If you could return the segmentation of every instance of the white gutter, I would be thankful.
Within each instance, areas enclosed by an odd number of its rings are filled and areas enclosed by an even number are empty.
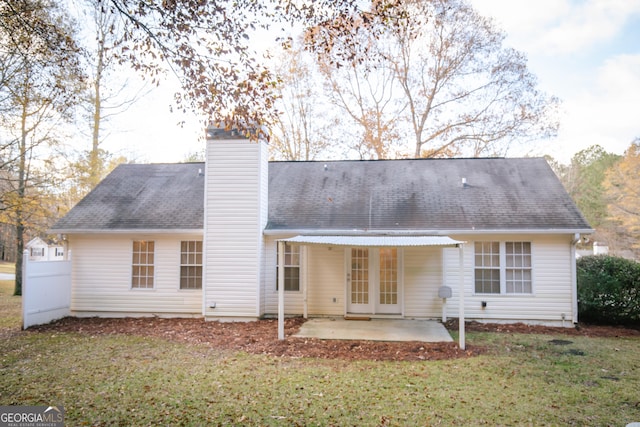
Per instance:
[[[292,244],[308,245],[345,246],[387,247],[424,246],[456,246],[464,242],[452,239],[447,236],[409,236],[405,235],[401,236],[375,236],[371,235],[359,236],[328,236],[324,235],[318,236],[299,235],[291,238],[277,239],[280,241],[285,241]]]
[[[428,230],[424,229],[410,230],[381,230],[351,229],[264,229],[263,234],[269,236],[304,235],[315,236],[352,236],[373,235],[382,236],[386,235],[393,236],[423,236],[427,235],[434,236],[463,235],[515,234],[533,234],[537,235],[548,234],[591,234],[595,231],[592,229],[484,229],[480,230],[466,229],[444,230]]]
[[[104,234],[199,234],[204,235],[204,229],[51,229],[47,231],[50,234],[66,234],[70,235],[87,234],[95,234],[99,235]]]

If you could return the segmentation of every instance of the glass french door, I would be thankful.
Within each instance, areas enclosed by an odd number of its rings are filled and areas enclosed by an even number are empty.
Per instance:
[[[348,304],[347,309],[348,313],[371,314],[401,314],[401,287],[399,282],[398,253],[397,248],[352,248],[350,256],[350,272],[347,278],[347,296]]]
[[[351,253],[351,271],[348,277],[348,304],[347,311],[351,313],[372,313],[372,306],[370,297],[369,258],[369,249],[365,248],[352,248]]]

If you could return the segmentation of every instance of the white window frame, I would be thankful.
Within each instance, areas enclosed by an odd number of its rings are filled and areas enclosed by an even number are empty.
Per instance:
[[[287,275],[286,276],[287,269],[296,268],[298,269],[298,289],[289,290],[285,287],[284,291],[287,293],[298,293],[302,292],[303,287],[302,282],[302,263],[303,249],[301,245],[292,245],[287,242],[284,242],[285,252],[284,260],[285,276],[285,283]],[[276,243],[276,269],[275,292],[277,292],[279,288],[278,277],[278,246]],[[290,260],[294,259],[290,256],[295,254],[290,250],[294,248],[297,253],[297,263],[286,262]],[[286,256],[289,255],[289,258]]]
[[[179,289],[187,291],[196,291],[202,289],[203,273],[203,241],[195,239],[196,240],[184,240],[180,241],[180,268]],[[182,287],[183,274],[182,271],[184,267],[191,267],[200,268],[200,276],[186,276],[187,281],[199,279],[199,287]],[[195,244],[195,251],[190,251],[190,244]],[[187,250],[183,252],[183,244],[187,243]],[[185,255],[187,258],[187,262],[182,262]],[[198,249],[198,243],[200,247]]]
[[[130,278],[131,278],[131,289],[136,290],[151,290],[155,289],[156,280],[155,273],[156,275],[155,260],[155,240],[145,240],[141,239],[139,240],[133,240],[131,246],[132,251],[131,254],[132,266]],[[136,264],[136,251],[135,249],[136,243],[140,243],[153,244],[153,251],[146,250],[146,252],[138,251],[138,261]],[[152,275],[147,274],[144,276],[139,275],[135,276],[136,267],[143,268],[152,268]],[[136,277],[140,278],[145,277],[147,282],[144,286],[140,286],[140,282],[136,284],[134,278]],[[146,262],[141,262],[140,256],[144,254]],[[148,257],[150,253],[152,256],[152,261],[150,264]],[[151,286],[147,286],[150,277],[151,281]]]
[[[476,241],[473,246],[474,250],[473,257],[473,291],[474,295],[491,296],[496,296],[500,295],[505,296],[529,296],[534,295],[534,255],[534,246],[533,242],[526,240],[520,240],[510,239],[512,240],[498,241],[494,240],[480,241]],[[500,293],[485,293],[476,291],[476,283],[475,278],[477,267],[476,262],[475,243],[499,243],[499,263],[500,285]],[[506,247],[507,243],[522,244],[524,243],[529,244],[529,254],[530,264],[527,268],[511,267],[507,267],[507,260]],[[507,292],[507,270],[514,270],[512,269],[523,270],[529,269],[530,273],[530,292]]]

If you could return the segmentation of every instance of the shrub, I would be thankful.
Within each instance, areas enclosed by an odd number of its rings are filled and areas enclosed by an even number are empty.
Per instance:
[[[577,260],[577,282],[579,317],[581,321],[605,324],[634,325],[640,324],[640,263],[627,259],[605,255],[583,257]]]

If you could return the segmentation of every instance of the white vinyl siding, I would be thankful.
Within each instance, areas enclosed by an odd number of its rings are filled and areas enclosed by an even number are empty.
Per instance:
[[[317,315],[341,316],[345,314],[346,283],[345,260],[345,248],[341,247],[313,246],[308,246],[308,252],[307,256],[308,268],[307,276],[308,280],[307,288],[308,308],[310,316]]]
[[[307,287],[308,312],[309,316],[340,316],[345,314],[344,300],[345,296],[344,248],[338,247],[310,246],[301,246],[301,267],[300,272],[301,292],[285,292],[285,313],[289,315],[302,315],[304,311],[304,295],[303,288]],[[276,290],[276,265],[272,262],[268,262],[264,271],[265,299],[265,312],[270,315],[277,314],[278,300],[278,294]],[[266,247],[266,259],[271,260],[276,256],[276,243],[274,238],[269,238]]]
[[[180,291],[180,245],[182,240],[191,239],[201,239],[201,236],[183,236],[149,235],[141,236],[69,235],[69,248],[72,252],[72,265],[73,283],[71,308],[74,315],[106,315],[110,316],[127,315],[200,315],[202,311],[202,294],[200,290]],[[138,290],[131,287],[132,269],[132,244],[134,240],[153,240],[155,253],[154,262],[155,277],[153,289]]]
[[[474,280],[474,242],[478,236],[450,236],[466,243],[463,249],[465,301],[465,315],[468,320],[491,321],[519,321],[561,324],[563,314],[567,325],[572,321],[571,276],[571,259],[570,235],[549,236],[539,235],[500,235],[482,236],[481,241],[531,242],[531,263],[532,293],[476,294]],[[459,277],[459,248],[425,247],[405,247],[399,254],[399,274],[402,274],[403,292],[402,315],[406,318],[427,318],[436,319],[442,316],[443,301],[438,295],[439,286],[446,285],[453,289],[453,297],[446,300],[448,317],[458,317]],[[304,254],[301,269],[301,281],[306,281],[309,316],[341,316],[345,314],[346,300],[346,276],[345,251],[351,248],[310,245],[303,247]],[[270,261],[266,266],[264,278],[266,288],[265,309],[267,314],[277,314],[277,293],[275,289],[275,265]],[[285,314],[303,314],[303,292],[293,292],[285,294]],[[275,258],[275,239],[269,238],[267,246],[267,259]],[[482,308],[482,301],[488,304]]]
[[[573,235],[494,235],[490,236],[452,236],[452,238],[469,242],[464,247],[465,318],[483,321],[520,321],[561,324],[563,315],[568,324],[572,319],[572,299],[571,263],[576,261],[571,256],[570,242]],[[475,294],[474,283],[474,243],[476,241],[505,241],[513,242],[524,241],[531,242],[531,257],[532,293]],[[444,249],[445,283],[453,289],[453,298],[448,300],[448,314],[455,318],[458,312],[459,266],[458,249]],[[486,302],[486,307],[482,307],[482,302]]]
[[[404,311],[405,317],[431,318],[438,318],[442,312],[442,301],[438,296],[438,288],[443,285],[442,260],[442,247],[410,247],[404,248]]]
[[[301,282],[306,281],[307,290],[308,312],[309,316],[343,316],[346,310],[345,250],[352,251],[343,247],[335,247],[316,245],[303,246],[303,261],[301,271]],[[442,266],[441,247],[408,247],[398,251],[398,280],[403,281],[402,292],[406,317],[438,318],[442,312],[441,301],[437,295],[438,288],[442,285]],[[265,281],[267,290],[265,306],[267,314],[277,314],[277,294],[275,286],[276,268],[269,263],[265,272]],[[292,292],[285,295],[285,314],[303,314],[303,292]],[[275,240],[269,239],[267,246],[267,260],[275,256]]]
[[[265,246],[265,265],[263,270],[262,283],[264,288],[262,294],[264,310],[266,314],[271,315],[277,314],[278,300],[278,294],[276,285],[277,281],[277,243],[275,239],[271,237],[267,239]],[[285,313],[289,315],[302,315],[304,311],[303,306],[303,294],[302,289],[310,275],[306,271],[304,262],[308,252],[311,252],[311,248],[299,246],[300,256],[300,291],[287,291],[285,294]]]
[[[258,318],[262,313],[260,302],[260,284],[263,250],[262,230],[266,224],[266,212],[267,182],[264,178],[267,165],[266,147],[264,143],[257,143],[247,140],[231,140],[229,141],[208,141],[207,146],[207,158],[205,206],[205,286],[205,316],[213,317]]]

